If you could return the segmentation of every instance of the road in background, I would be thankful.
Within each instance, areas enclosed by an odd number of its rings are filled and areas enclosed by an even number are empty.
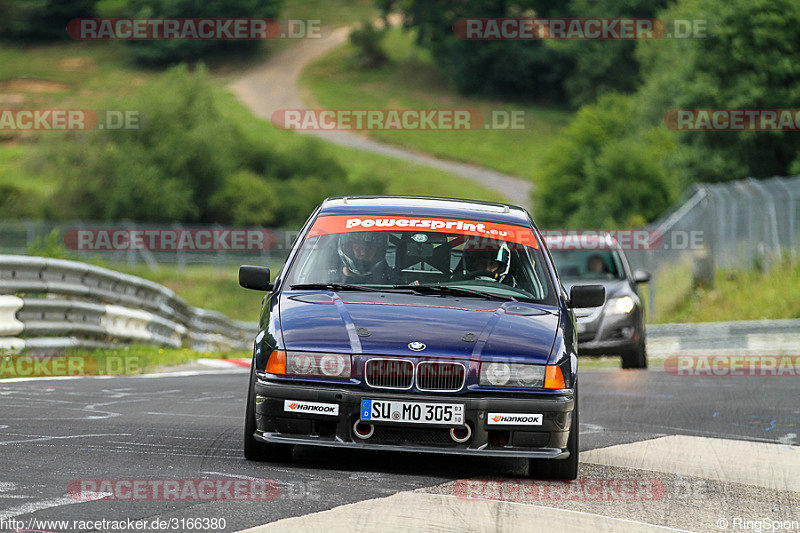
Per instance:
[[[258,116],[269,121],[274,112],[283,109],[307,109],[303,102],[311,100],[311,95],[305,94],[298,85],[299,78],[304,68],[314,61],[347,41],[351,28],[343,27],[327,32],[320,39],[304,39],[273,56],[269,61],[245,74],[231,85],[233,92]],[[416,163],[455,174],[494,190],[506,197],[513,204],[528,208],[533,185],[531,181],[474,165],[450,161],[386,144],[346,131],[311,131],[310,133],[331,143],[379,154]]]

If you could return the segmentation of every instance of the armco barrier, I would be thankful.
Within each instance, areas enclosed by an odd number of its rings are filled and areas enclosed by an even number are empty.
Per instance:
[[[800,320],[794,319],[770,320],[694,323],[654,324],[647,326],[647,349],[649,358],[660,358],[676,355],[800,355]]]
[[[133,276],[75,261],[16,255],[0,255],[0,349],[17,351],[23,349],[31,353],[57,353],[69,348],[89,348],[109,346],[118,343],[143,343],[174,347],[186,346],[199,351],[249,350],[257,331],[257,324],[232,321],[220,313],[192,307],[164,286]]]

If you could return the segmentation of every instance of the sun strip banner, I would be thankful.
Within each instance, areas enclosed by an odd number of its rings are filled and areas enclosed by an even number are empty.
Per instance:
[[[369,215],[330,215],[319,217],[314,223],[307,235],[308,238],[324,235],[370,231],[414,231],[456,234],[488,238],[525,245],[538,249],[538,243],[531,229],[521,226],[473,220],[459,219],[404,216]]]

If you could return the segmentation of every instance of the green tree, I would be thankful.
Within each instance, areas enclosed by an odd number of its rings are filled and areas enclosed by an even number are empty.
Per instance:
[[[573,67],[565,78],[564,85],[570,103],[576,106],[594,101],[598,96],[607,92],[633,92],[641,81],[638,63],[634,56],[636,40],[565,40],[563,41],[547,41],[549,46],[565,54],[571,59]],[[670,0],[570,0],[569,5],[570,16],[576,18],[654,18],[659,10],[666,6]]]
[[[638,95],[642,107],[651,109],[651,119],[662,121],[668,109],[771,109],[794,108],[800,99],[800,41],[800,3],[790,0],[681,0],[661,14],[662,19],[709,20],[708,37],[699,39],[674,39],[638,44],[637,55],[641,62],[645,81]],[[800,169],[800,136],[795,132],[711,132],[688,131],[680,135],[681,150],[674,154],[675,164],[694,181],[715,181],[789,174]]]
[[[127,15],[136,18],[258,18],[277,19],[283,0],[127,0]],[[133,57],[140,64],[158,66],[190,61],[195,61],[213,56],[254,52],[261,42],[257,40],[143,40],[141,41],[127,41]]]
[[[69,37],[66,30],[68,22],[75,18],[90,17],[94,16],[94,8],[97,0],[0,0],[0,39],[12,41],[42,41],[65,40]]]
[[[675,147],[673,134],[664,128],[653,127],[637,131],[637,114],[634,100],[629,96],[610,94],[602,96],[597,103],[583,107],[544,156],[535,197],[535,216],[541,225],[554,227],[610,228],[642,224],[653,219],[669,207],[676,197],[675,178],[664,163],[666,157]]]
[[[462,40],[454,33],[453,26],[460,19],[514,17],[553,17],[566,16],[566,4],[541,0],[477,0],[469,2],[453,2],[449,0],[398,0],[393,7],[403,14],[405,26],[416,29],[419,44],[430,50],[436,62],[457,90],[464,93],[495,95],[521,99],[542,98],[558,99],[562,94],[561,86],[564,78],[571,68],[568,57],[537,40],[519,41],[484,41]],[[382,0],[378,4],[385,9],[387,3]]]
[[[235,122],[219,109],[213,88],[204,69],[192,72],[184,65],[169,70],[141,89],[128,105],[140,113],[139,129],[101,130],[68,133],[61,136],[48,136],[36,147],[32,170],[57,177],[60,184],[51,202],[50,218],[77,218],[101,220],[177,221],[244,225],[293,226],[301,224],[310,211],[327,195],[364,192],[381,193],[383,186],[364,180],[366,190],[352,187],[345,169],[324,153],[317,139],[304,139],[290,150],[265,144],[245,131],[246,125]]]

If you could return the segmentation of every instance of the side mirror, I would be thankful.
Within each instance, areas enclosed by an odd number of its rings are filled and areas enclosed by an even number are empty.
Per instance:
[[[597,307],[602,306],[605,302],[605,288],[601,285],[576,285],[571,288],[569,306],[573,308],[580,308]]]
[[[258,266],[242,265],[239,269],[239,282],[240,286],[249,289],[265,291],[273,291],[273,286],[270,282],[270,268]]]
[[[636,270],[633,275],[634,281],[637,284],[650,282],[651,278],[651,274],[644,270]]]

